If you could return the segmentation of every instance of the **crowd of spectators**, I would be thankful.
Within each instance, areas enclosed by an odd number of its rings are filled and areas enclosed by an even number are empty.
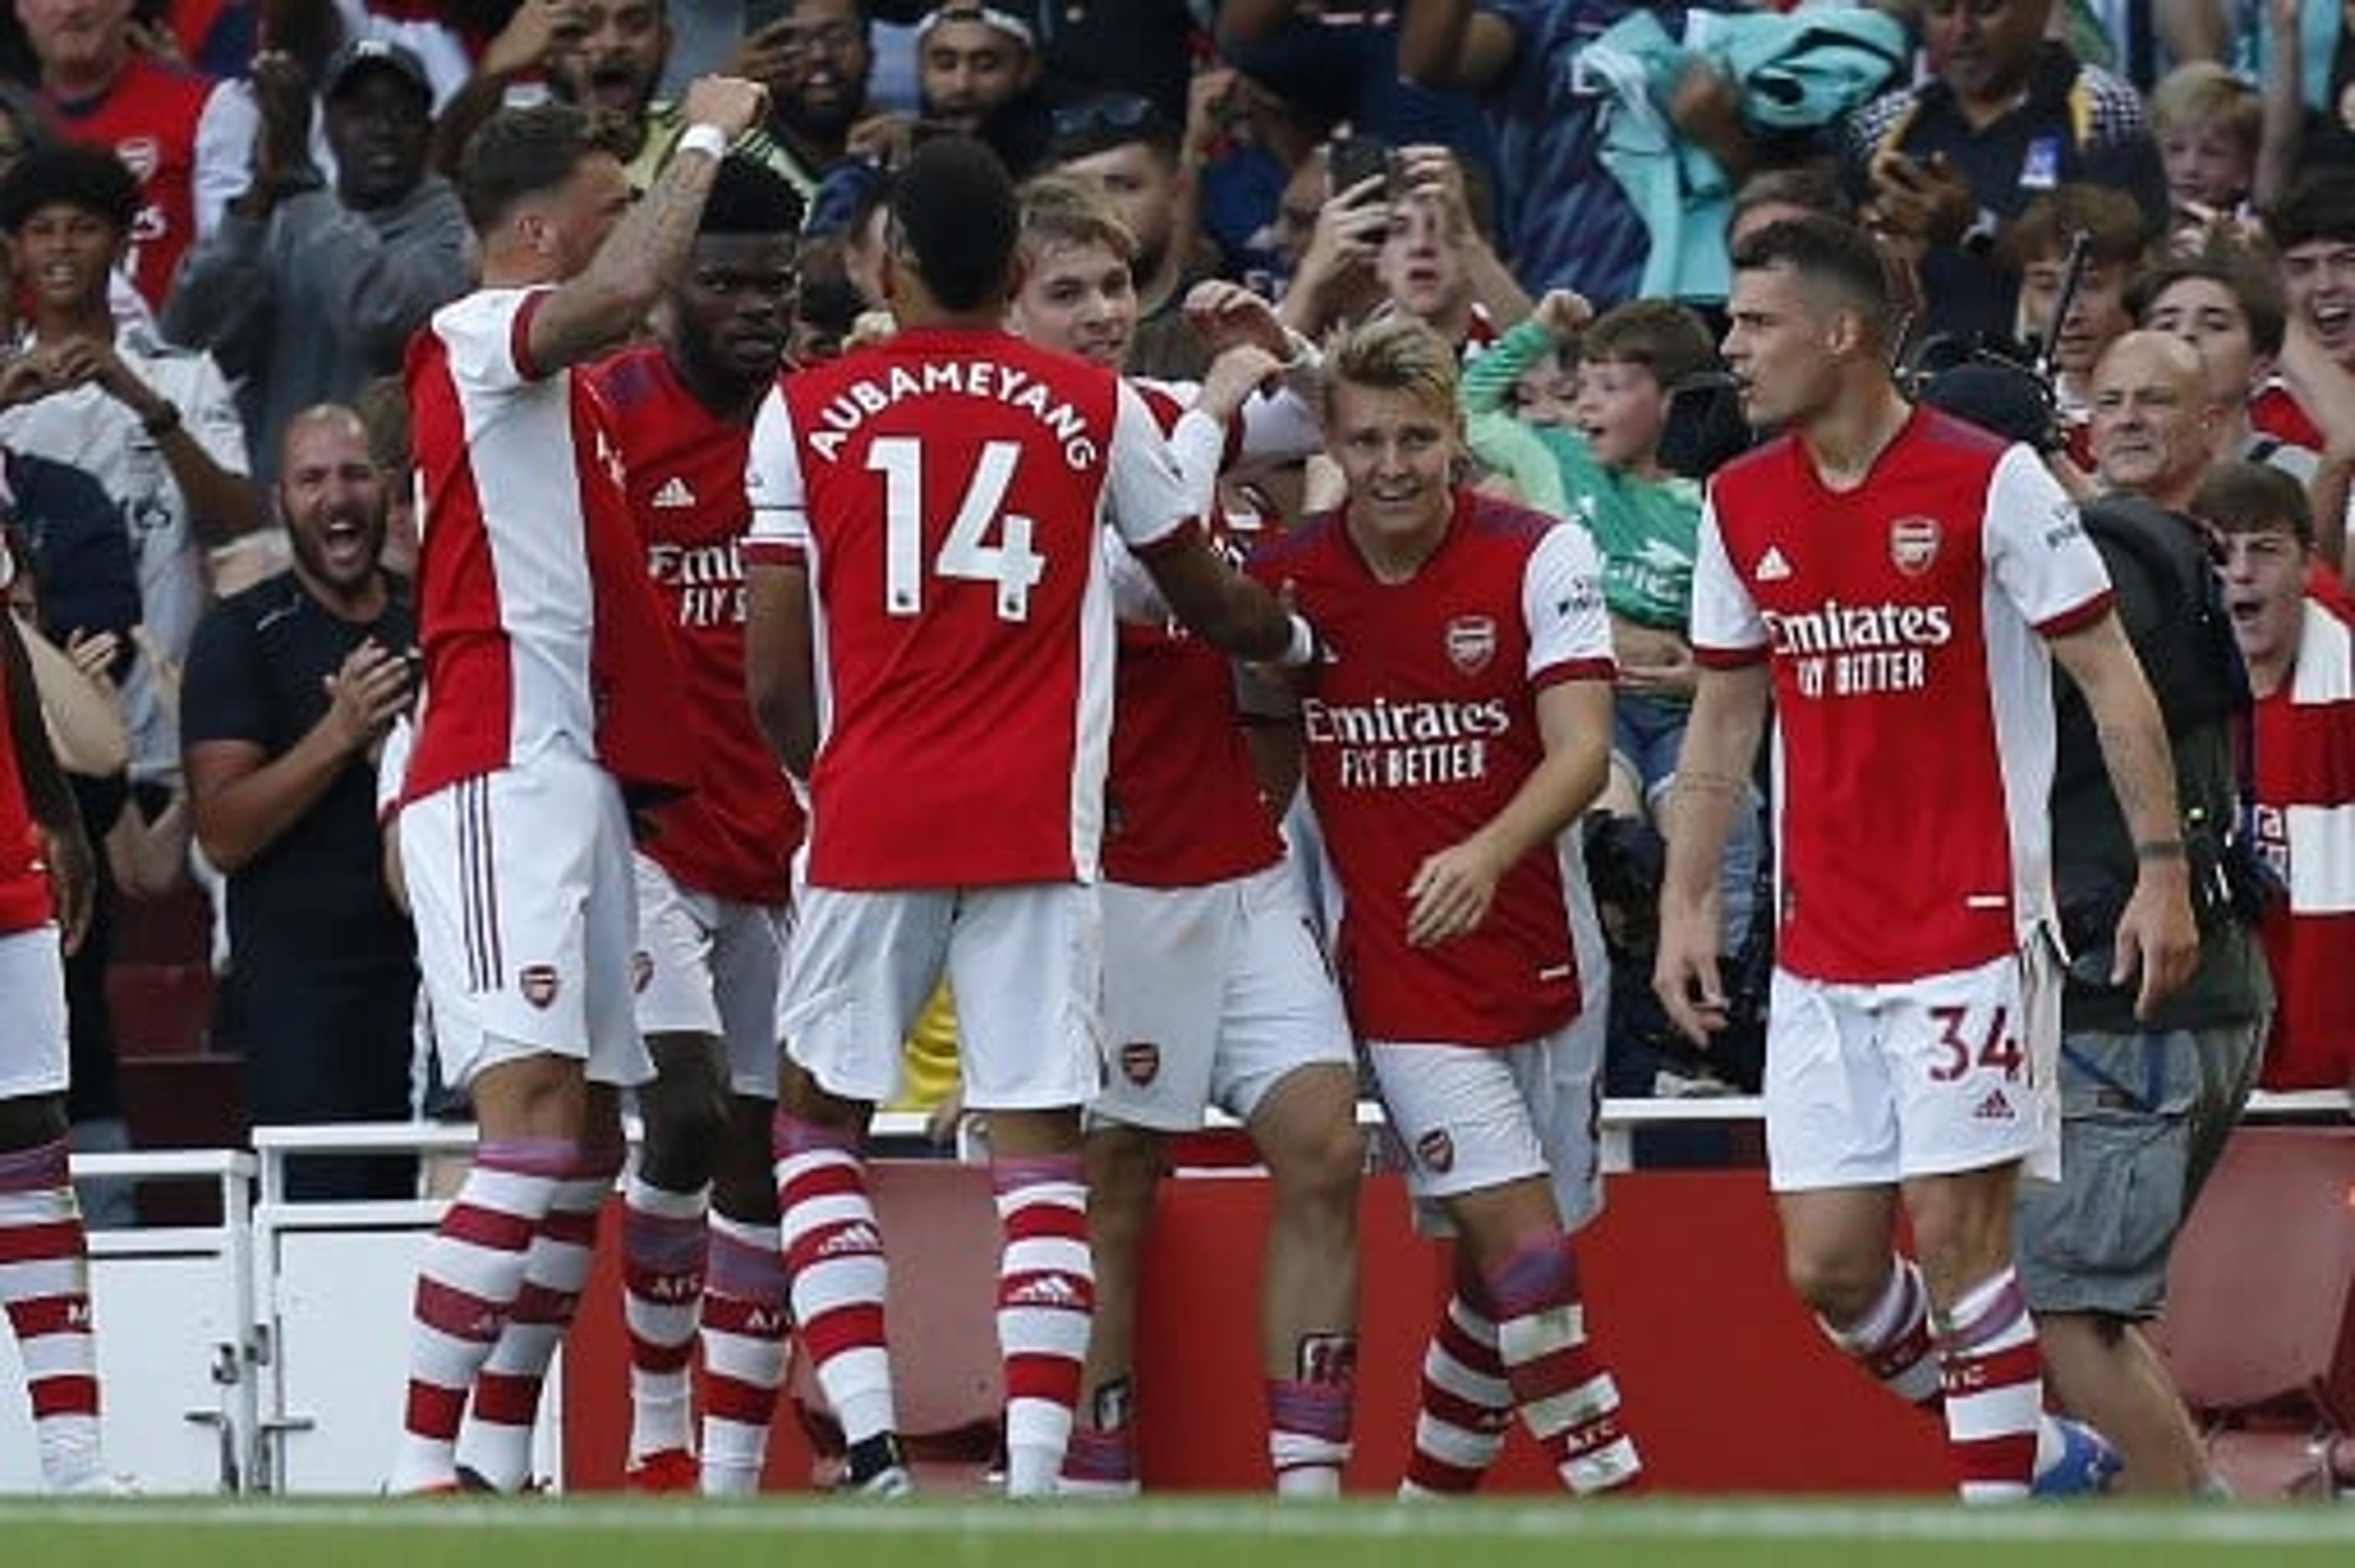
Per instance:
[[[391,598],[362,618],[397,662],[411,535],[399,369],[411,333],[473,283],[467,229],[448,175],[470,130],[502,105],[552,96],[602,112],[643,187],[684,127],[673,96],[696,69],[729,69],[769,89],[770,117],[737,147],[781,174],[808,203],[791,359],[829,357],[877,310],[883,206],[896,162],[943,130],[979,135],[1022,177],[1058,172],[1100,191],[1134,237],[1132,372],[1191,379],[1205,367],[1182,303],[1206,279],[1241,282],[1308,338],[1381,312],[1418,316],[1459,347],[1481,485],[1583,521],[1602,548],[1621,665],[1611,935],[1622,964],[1642,965],[1648,839],[1693,678],[1684,621],[1701,496],[1679,415],[1708,404],[1727,281],[1727,229],[1806,209],[1854,217],[1876,237],[1912,310],[1906,364],[2016,363],[2049,385],[2052,465],[2080,496],[2123,487],[2190,513],[2212,463],[2241,457],[2286,473],[2308,502],[2310,602],[2338,615],[2355,439],[2355,63],[2330,0],[1925,0],[1883,6],[1633,6],[1617,0],[19,0],[0,37],[0,209],[13,330],[0,377],[0,479],[24,562],[13,606],[45,647],[43,694],[109,875],[99,926],[75,963],[77,1120],[119,1142],[105,1014],[106,910],[226,876],[224,975],[265,976],[328,962],[304,900],[347,900],[383,714],[358,695],[261,703],[272,600],[237,599],[348,510],[380,536]],[[320,1118],[405,1115],[407,1089],[368,1033],[321,1021],[316,984],[300,988],[313,1039],[228,1008],[220,1041],[272,1074],[249,1096],[278,1115],[304,1113],[283,1082],[315,1083]],[[1635,984],[1619,987],[1617,1089],[1707,1092],[1743,1076],[1738,1051],[1713,1061],[1674,1047]],[[278,819],[221,828],[220,747],[260,762],[298,745],[314,722],[337,726],[318,782],[261,803]],[[1315,455],[1228,478],[1229,507],[1286,520],[1333,502],[1337,475]],[[2355,1039],[2277,1039],[2269,1084],[2337,1086],[2355,1074]],[[1727,864],[1732,951],[1770,923],[1755,822]],[[366,1005],[403,1013],[415,977],[398,938],[371,930]],[[2291,855],[2290,812],[2262,806],[2253,819],[2276,860]],[[305,1076],[287,1054],[355,1052],[372,1058]],[[2318,1027],[2288,976],[2277,1029]],[[287,830],[335,801],[345,818],[329,833]],[[294,475],[282,464],[325,442],[325,471]]]

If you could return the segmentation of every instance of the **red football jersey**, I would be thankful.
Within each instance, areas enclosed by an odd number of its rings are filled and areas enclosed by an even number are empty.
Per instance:
[[[1199,887],[1247,875],[1280,860],[1284,847],[1260,792],[1236,699],[1234,666],[1228,656],[1193,637],[1170,617],[1148,623],[1124,615],[1119,624],[1103,858],[1104,875],[1112,881],[1140,887]],[[1144,383],[1137,389],[1175,447],[1181,432],[1199,449],[1208,474],[1196,474],[1181,448],[1178,459],[1214,538],[1240,561],[1260,537],[1260,518],[1231,518],[1215,502],[1216,466],[1231,454],[1239,441],[1222,436],[1206,414],[1185,420],[1189,390]],[[1105,549],[1124,554],[1122,546],[1107,539]]]
[[[225,84],[180,66],[164,64],[136,50],[114,82],[94,102],[49,102],[58,128],[70,141],[108,148],[139,177],[143,205],[135,222],[127,270],[136,289],[153,309],[162,310],[181,260],[197,237],[197,136],[208,100]]]
[[[1825,486],[1800,441],[1787,435],[1734,462],[1714,476],[1700,529],[1690,636],[1699,661],[1725,667],[1771,658],[1774,707],[1781,965],[1795,974],[1830,982],[1893,983],[1972,967],[2016,951],[2029,928],[2051,919],[2049,795],[2055,744],[2047,638],[2092,624],[2109,605],[2107,574],[2072,504],[2031,451],[1926,409],[1916,411],[1862,485],[1844,493]]]
[[[819,748],[808,784],[809,881],[830,888],[951,887],[1093,880],[1097,873],[1110,719],[1114,617],[1096,533],[1105,519],[1133,546],[1146,549],[1179,535],[1191,522],[1182,482],[1149,411],[1112,373],[990,330],[905,330],[881,345],[786,379],[763,406],[753,436],[746,485],[752,510],[747,564],[803,562],[809,571],[818,673]]]
[[[741,548],[749,517],[743,481],[751,430],[713,412],[680,380],[661,347],[643,344],[613,356],[589,372],[591,389],[602,400],[623,462],[630,509],[645,549],[645,565],[680,656],[687,700],[680,738],[696,761],[697,792],[657,811],[655,833],[640,847],[686,888],[743,902],[775,905],[790,897],[790,860],[801,839],[801,811],[791,786],[753,723],[743,684],[745,599]]]
[[[2268,380],[2250,400],[2248,413],[2253,429],[2290,445],[2304,447],[2318,453],[2323,451],[2328,441],[2296,395],[2280,379]]]
[[[2262,930],[2279,1001],[2263,1071],[2262,1086],[2274,1090],[2341,1088],[2355,1083],[2355,990],[2346,979],[2355,962],[2355,632],[2341,615],[2309,599],[2305,607],[2296,663],[2289,682],[2256,705],[2254,739],[2255,841],[2284,878],[2289,896],[2268,912]]]
[[[1545,757],[1536,714],[1537,693],[1558,681],[1615,678],[1597,555],[1582,528],[1463,491],[1443,543],[1409,581],[1386,584],[1369,571],[1337,512],[1319,517],[1259,551],[1248,570],[1273,588],[1287,585],[1329,651],[1303,702],[1305,776],[1312,805],[1344,897],[1334,959],[1354,1029],[1361,1039],[1499,1047],[1530,1040],[1570,1023],[1580,1008],[1562,853],[1530,855],[1507,873],[1485,923],[1470,934],[1426,950],[1408,946],[1409,883],[1425,859],[1466,838],[1502,809]]]

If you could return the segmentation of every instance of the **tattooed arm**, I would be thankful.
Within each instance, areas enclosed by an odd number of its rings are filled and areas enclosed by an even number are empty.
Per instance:
[[[2086,699],[2115,795],[2136,847],[2137,874],[2134,891],[2118,925],[2112,979],[2120,984],[2139,975],[2137,1014],[2147,1018],[2158,1002],[2190,978],[2198,960],[2198,938],[2189,901],[2189,877],[2172,759],[2160,714],[2125,632],[2114,613],[2052,641],[2051,649]]]
[[[585,269],[554,291],[530,318],[528,350],[532,365],[541,375],[594,357],[622,343],[639,328],[666,286],[681,274],[719,162],[707,152],[683,146],[675,150],[653,185],[614,226]],[[706,77],[691,84],[682,109],[689,126],[713,126],[730,143],[766,114],[766,90],[755,83],[728,77]]]

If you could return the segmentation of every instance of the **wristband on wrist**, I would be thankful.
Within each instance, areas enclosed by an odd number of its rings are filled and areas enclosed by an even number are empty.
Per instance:
[[[1290,642],[1277,662],[1284,667],[1296,668],[1309,665],[1316,656],[1319,644],[1314,628],[1305,617],[1295,613],[1289,615],[1291,629]]]
[[[723,159],[728,150],[730,137],[718,126],[705,122],[691,125],[681,134],[676,145],[676,150],[698,152],[715,160]]]
[[[143,432],[151,438],[159,439],[180,428],[182,421],[182,412],[175,403],[165,400],[154,411],[140,417],[140,422]]]
[[[2180,860],[2186,858],[2186,846],[2181,838],[2137,841],[2134,847],[2137,860],[2142,862]]]

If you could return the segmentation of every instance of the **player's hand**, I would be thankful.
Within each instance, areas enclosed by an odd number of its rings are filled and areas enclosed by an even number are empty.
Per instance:
[[[1195,285],[1187,294],[1182,307],[1188,325],[1209,355],[1215,357],[1241,345],[1254,345],[1281,363],[1288,360],[1294,350],[1293,340],[1269,301],[1239,283],[1224,280],[1207,280]]]
[[[1425,859],[1408,885],[1409,909],[1407,936],[1411,947],[1430,947],[1467,934],[1480,927],[1493,903],[1496,889],[1507,868],[1480,836],[1476,835]]]
[[[64,954],[69,957],[79,950],[87,934],[94,908],[95,869],[93,855],[78,820],[64,833],[44,826],[39,830]]]
[[[698,79],[689,85],[682,105],[682,113],[687,124],[710,124],[732,140],[764,122],[768,113],[769,92],[762,83],[739,77],[710,75]]]
[[[1693,1045],[1706,1050],[1712,1035],[1726,1026],[1728,1005],[1720,972],[1719,936],[1721,919],[1712,898],[1693,910],[1679,911],[1662,901],[1653,987],[1671,1023]]]
[[[1531,314],[1539,324],[1556,343],[1574,340],[1594,318],[1596,312],[1585,296],[1571,289],[1555,289],[1546,292]]]
[[[2137,981],[2136,1010],[2137,1018],[2147,1022],[2159,1004],[2190,979],[2198,964],[2200,942],[2190,902],[2188,869],[2181,859],[2144,862],[2116,930],[2111,984],[2120,987]]]
[[[1223,428],[1229,425],[1245,402],[1256,393],[1273,387],[1282,374],[1281,361],[1263,348],[1246,344],[1227,348],[1213,360],[1204,376],[1194,407],[1218,422]]]
[[[333,725],[346,751],[361,753],[375,744],[408,704],[410,695],[411,676],[408,660],[370,639],[351,651],[336,674],[325,677],[324,686],[330,701],[330,710],[322,722]]]

